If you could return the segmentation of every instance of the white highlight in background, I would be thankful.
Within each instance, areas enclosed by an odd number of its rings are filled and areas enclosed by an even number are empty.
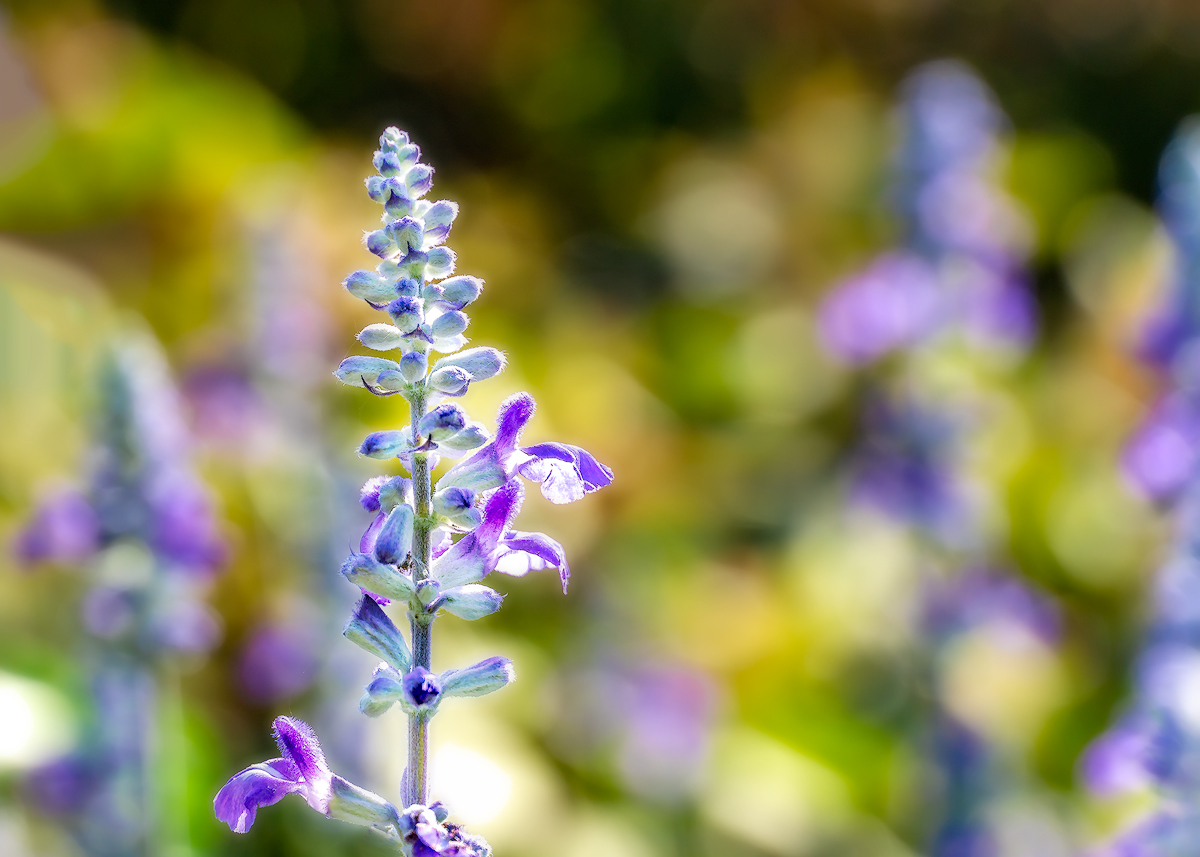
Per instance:
[[[69,708],[61,695],[45,684],[0,672],[0,768],[30,768],[49,761],[65,753],[73,744],[73,733]]]
[[[476,752],[448,742],[435,753],[431,766],[431,790],[435,798],[442,800],[461,821],[468,825],[483,824],[498,817],[510,800],[513,789],[513,779],[491,760]]]

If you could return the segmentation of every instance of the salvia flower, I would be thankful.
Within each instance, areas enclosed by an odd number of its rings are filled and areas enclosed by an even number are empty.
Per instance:
[[[827,350],[842,362],[862,369],[866,376],[858,436],[848,458],[848,496],[854,506],[880,512],[885,522],[914,534],[925,551],[923,567],[960,570],[957,575],[929,580],[916,614],[928,613],[929,647],[917,653],[919,665],[934,686],[959,637],[994,620],[985,609],[1009,610],[1008,626],[1029,618],[1016,576],[980,575],[972,569],[993,567],[1004,546],[991,543],[987,491],[970,467],[970,435],[1000,396],[979,383],[948,385],[945,367],[969,361],[988,370],[1008,365],[1025,350],[1035,331],[1035,308],[1025,272],[1026,228],[995,175],[995,159],[1006,120],[985,84],[964,65],[939,61],[918,68],[903,84],[899,111],[901,138],[893,167],[893,202],[903,240],[833,288],[818,312],[819,333]],[[982,726],[962,721],[941,697],[917,700],[924,716],[923,741],[933,750],[941,804],[930,833],[929,852],[938,857],[992,854],[998,842],[990,817],[995,802],[1011,784],[997,775],[1006,751]]]
[[[47,561],[86,567],[90,587],[81,600],[81,626],[88,636],[87,656],[93,711],[87,739],[76,755],[34,775],[33,791],[61,786],[59,796],[39,805],[48,811],[58,808],[86,854],[142,853],[154,827],[149,735],[156,716],[156,672],[162,663],[182,655],[192,659],[211,650],[220,637],[220,623],[203,599],[204,590],[223,561],[224,547],[209,495],[187,461],[190,441],[181,416],[180,398],[171,382],[164,359],[151,340],[131,336],[107,354],[99,380],[99,404],[91,459],[93,463],[84,491],[60,490],[49,496],[17,538],[16,554],[27,563]],[[65,777],[67,771],[85,772],[87,776]]]
[[[430,661],[431,626],[441,612],[476,621],[500,609],[504,596],[481,582],[494,571],[513,576],[554,567],[565,591],[570,571],[563,546],[549,536],[514,529],[524,494],[522,479],[535,483],[552,503],[571,503],[611,483],[613,472],[580,447],[558,442],[519,446],[520,435],[536,409],[528,393],[514,394],[501,405],[495,433],[470,418],[457,401],[474,383],[496,377],[507,365],[503,353],[487,346],[466,347],[470,319],[464,311],[482,294],[483,280],[455,272],[457,256],[445,245],[459,210],[455,202],[426,200],[434,174],[404,132],[388,128],[372,161],[378,173],[366,180],[368,196],[383,206],[382,226],[364,235],[366,249],[380,258],[374,269],[352,272],[342,283],[350,294],[386,314],[388,319],[368,326],[357,336],[363,346],[389,356],[353,355],[343,360],[334,374],[343,383],[382,396],[401,396],[411,407],[408,426],[370,433],[358,449],[365,458],[397,461],[409,474],[376,477],[363,486],[360,504],[374,516],[340,573],[363,593],[343,635],[381,660],[358,703],[361,713],[376,718],[397,707],[408,717],[408,756],[399,809],[329,773],[312,732],[285,717],[276,721],[282,757],[250,767],[232,779],[216,798],[217,815],[239,833],[248,830],[256,810],[294,792],[325,815],[372,825],[389,836],[407,857],[490,855],[487,844],[447,821],[447,810],[428,796],[428,724],[448,698],[485,695],[506,686],[516,675],[508,659],[493,657],[469,667],[435,671]],[[407,613],[408,639],[387,611],[387,607]],[[461,459],[435,482],[431,473],[442,459]]]
[[[1135,667],[1134,695],[1114,724],[1089,747],[1080,764],[1083,781],[1095,793],[1101,795],[1152,789],[1159,798],[1147,817],[1116,837],[1104,854],[1172,855],[1192,852],[1200,838],[1200,718],[1194,701],[1200,697],[1200,526],[1200,473],[1197,469],[1197,451],[1200,447],[1200,387],[1195,345],[1200,341],[1200,240],[1194,215],[1200,205],[1200,178],[1195,161],[1200,152],[1200,125],[1195,117],[1185,120],[1164,153],[1160,164],[1158,208],[1178,253],[1165,300],[1142,341],[1142,355],[1161,372],[1166,390],[1124,450],[1121,464],[1128,479],[1148,497],[1170,508],[1174,517],[1174,540],[1154,580],[1151,618]]]

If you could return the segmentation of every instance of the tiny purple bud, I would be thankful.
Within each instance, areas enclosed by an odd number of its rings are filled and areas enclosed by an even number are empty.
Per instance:
[[[500,689],[515,680],[515,672],[511,660],[501,657],[492,657],[464,669],[458,670],[449,670],[441,674],[444,696],[482,696]]]
[[[405,254],[412,250],[420,250],[423,243],[423,225],[419,220],[406,216],[390,223],[386,228],[401,253]]]
[[[484,283],[479,278],[463,275],[448,278],[441,283],[443,300],[454,305],[457,309],[461,309],[465,306],[475,301],[481,293]]]
[[[411,214],[413,207],[413,200],[408,197],[405,185],[400,179],[393,177],[385,180],[381,189],[380,198],[388,215],[398,218],[402,218]]]
[[[453,274],[456,266],[456,253],[446,246],[436,246],[427,251],[425,274],[432,279],[439,279]]]
[[[417,434],[422,437],[429,437],[436,441],[444,440],[462,430],[466,425],[466,417],[460,406],[454,403],[444,403],[434,408],[422,418],[417,427]]]
[[[425,225],[425,241],[431,246],[444,242],[458,213],[458,206],[456,202],[442,200],[432,204],[424,213],[422,218]]]
[[[399,297],[390,303],[387,308],[397,327],[404,332],[409,332],[415,329],[422,323],[422,303],[416,297]]]
[[[412,351],[402,357],[400,364],[400,373],[410,382],[416,382],[425,377],[428,367],[428,358],[423,352]]]
[[[442,694],[442,684],[438,677],[422,667],[418,666],[403,676],[403,691],[406,702],[415,709],[426,709],[436,706]]]
[[[394,288],[388,279],[374,272],[365,270],[360,270],[352,273],[345,278],[343,285],[354,297],[374,303],[385,303],[395,296]]]
[[[466,392],[472,379],[469,373],[458,367],[446,367],[435,370],[430,376],[429,381],[430,387],[449,396],[461,396]]]
[[[410,444],[407,432],[400,430],[374,432],[368,435],[360,445],[359,454],[367,457],[379,459],[388,459],[393,458],[410,448]]]
[[[402,298],[418,298],[420,291],[420,284],[418,280],[408,277],[399,280],[395,285],[395,294]]]
[[[390,233],[385,229],[380,229],[368,233],[363,237],[367,248],[373,254],[385,259],[396,254],[399,250]]]
[[[373,160],[373,165],[378,172],[383,176],[394,176],[399,174],[402,168],[401,161],[395,152],[376,151]]]
[[[434,171],[432,167],[422,164],[415,164],[405,176],[405,180],[409,194],[414,199],[422,197],[432,188]]]
[[[441,339],[453,337],[464,332],[469,323],[469,319],[464,313],[457,311],[450,311],[443,314],[431,322],[431,334],[436,338]]]
[[[369,197],[374,201],[383,203],[386,198],[386,185],[387,179],[378,175],[374,175],[367,178],[365,182]]]

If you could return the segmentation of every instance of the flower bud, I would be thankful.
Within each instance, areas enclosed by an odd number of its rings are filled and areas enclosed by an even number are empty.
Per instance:
[[[380,371],[375,386],[383,390],[390,392],[400,392],[409,384],[399,370],[389,370]]]
[[[403,635],[371,595],[364,593],[350,621],[342,632],[345,637],[366,651],[382,659],[401,672],[406,672],[411,666],[411,654]],[[357,582],[352,574],[346,574],[346,564],[342,571],[352,583]],[[353,555],[347,564],[354,560]]]
[[[388,180],[381,176],[377,175],[373,175],[367,178],[365,182],[369,197],[374,201],[383,203],[387,197],[386,183]]]
[[[440,801],[435,801],[430,804],[428,808],[433,812],[438,823],[442,823],[446,821],[449,816],[449,811],[445,804]]]
[[[407,253],[411,250],[420,250],[423,243],[423,227],[420,221],[414,218],[406,216],[390,223],[386,228],[401,253]]]
[[[496,349],[488,347],[477,347],[465,350],[457,354],[439,359],[434,365],[435,372],[444,368],[455,367],[461,368],[468,373],[473,381],[485,380],[495,376],[506,367],[506,358],[504,353]]]
[[[439,606],[454,615],[467,620],[476,620],[492,614],[501,608],[503,596],[489,587],[478,584],[470,584],[446,590]]]
[[[408,197],[406,186],[399,178],[392,177],[383,180],[383,184],[380,192],[381,200],[388,215],[393,217],[400,218],[410,215],[413,209],[413,200]]]
[[[426,277],[433,279],[437,279],[448,276],[454,272],[456,261],[456,253],[446,246],[436,246],[427,251],[426,270]]]
[[[360,386],[364,383],[374,386],[378,383],[381,373],[389,371],[399,373],[399,364],[394,361],[383,358],[356,355],[344,359],[334,374],[342,383],[352,386]]]
[[[422,197],[432,188],[433,180],[433,168],[427,165],[417,163],[407,171],[405,179],[409,195],[415,199]],[[419,150],[417,156],[419,157]]]
[[[420,666],[416,666],[403,676],[402,683],[404,702],[413,709],[420,710],[436,707],[442,694],[442,684],[439,677]]]
[[[401,674],[386,664],[379,664],[359,703],[360,712],[372,718],[381,716],[395,703],[404,700],[403,679]]]
[[[448,338],[434,338],[432,344],[432,350],[444,354],[450,354],[459,350],[465,346],[468,340],[464,335],[460,334],[456,336]]]
[[[480,423],[471,423],[451,437],[441,441],[440,445],[452,451],[463,452],[475,449],[487,443],[490,437],[486,429]]]
[[[380,150],[387,152],[395,152],[401,147],[409,144],[409,138],[406,132],[394,126],[390,126],[385,129],[380,138]]]
[[[435,371],[429,378],[429,384],[433,389],[450,396],[459,396],[464,394],[468,388],[472,377],[463,369],[456,367],[446,367]]]
[[[424,251],[418,250],[411,250],[398,262],[399,270],[403,276],[415,278],[422,278],[426,276],[427,262],[427,255]]]
[[[373,165],[378,172],[383,176],[397,176],[402,170],[401,160],[395,152],[376,151],[373,158]]]
[[[373,254],[385,259],[398,252],[398,248],[391,236],[385,228],[366,233],[364,239],[367,249]]]
[[[448,670],[441,675],[444,696],[481,696],[498,690],[515,680],[515,673],[511,660],[501,657],[492,657],[467,668],[459,670]]]
[[[402,331],[407,332],[411,331],[418,327],[422,321],[423,311],[422,304],[418,299],[411,297],[400,297],[389,303],[387,310],[398,328]]]
[[[353,553],[345,560],[341,569],[341,574],[354,584],[368,591],[388,599],[407,602],[415,592],[412,580],[393,566],[380,563],[372,555],[363,553]]]
[[[464,332],[469,323],[469,319],[464,313],[457,311],[450,311],[439,316],[431,323],[431,334],[436,338],[440,339],[453,337]]]
[[[434,408],[422,417],[417,427],[417,434],[422,437],[429,437],[435,441],[441,441],[452,436],[464,428],[466,424],[466,417],[460,406],[454,403],[444,403]]]
[[[427,606],[438,598],[440,588],[436,580],[427,579],[422,581],[417,585],[416,592],[417,598],[423,605]]]
[[[388,479],[379,486],[379,499],[381,510],[388,511],[402,503],[411,503],[413,492],[411,480],[401,476],[395,476]]]
[[[354,297],[376,303],[386,303],[395,297],[394,287],[388,279],[374,272],[364,270],[360,270],[352,273],[345,278],[343,285]]]
[[[370,324],[357,334],[357,338],[364,346],[376,350],[393,350],[399,348],[404,341],[403,333],[394,326],[382,323]],[[403,357],[401,363],[401,370],[403,373]]]
[[[378,459],[389,459],[411,450],[411,444],[409,434],[406,430],[376,431],[368,435],[360,445],[359,454],[368,457]]]
[[[400,361],[400,373],[410,382],[416,382],[425,377],[428,367],[428,359],[426,355],[416,350],[404,355]]]
[[[449,517],[454,517],[473,507],[478,493],[471,489],[453,486],[448,488],[435,492],[432,498],[432,507],[436,513]]]
[[[452,225],[458,214],[458,204],[452,201],[442,200],[434,203],[424,212],[422,217],[425,225],[425,240],[432,246],[444,242],[448,236]]]
[[[403,167],[408,168],[416,164],[420,158],[420,148],[415,144],[407,143],[400,147],[397,153],[400,162]]]
[[[448,279],[441,283],[442,293],[442,299],[460,309],[476,300],[479,296],[483,287],[483,280],[472,276],[460,275]]]
[[[412,508],[406,504],[399,504],[389,512],[376,537],[374,556],[381,564],[400,565],[406,560],[411,550],[414,527],[414,514]]]
[[[410,277],[405,277],[396,282],[394,288],[395,295],[404,298],[417,298],[420,293],[420,285],[419,281]]]
[[[331,779],[327,813],[328,817],[358,825],[380,827],[387,827],[399,824],[399,815],[395,806],[382,797],[350,783],[338,775],[332,775]]]

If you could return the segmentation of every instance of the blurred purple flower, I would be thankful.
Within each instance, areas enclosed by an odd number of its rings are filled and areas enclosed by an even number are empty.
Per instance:
[[[52,562],[67,564],[79,563],[90,557],[99,548],[99,523],[91,505],[82,495],[72,489],[60,489],[44,499],[17,538],[15,554],[23,563]]]
[[[925,600],[924,615],[925,630],[937,641],[989,624],[1008,624],[1022,628],[1049,644],[1057,643],[1062,637],[1061,614],[1048,596],[1038,593],[1028,584],[1011,574],[991,569],[971,569],[963,572],[953,579],[930,588]]]
[[[316,677],[319,664],[318,640],[311,628],[278,624],[266,624],[254,631],[243,649],[238,669],[239,686],[244,696],[253,702],[263,704],[289,700],[301,694],[311,686]]]
[[[1149,751],[1149,738],[1145,725],[1140,723],[1119,726],[1107,732],[1088,746],[1080,761],[1079,769],[1084,783],[1092,793],[1101,796],[1109,796],[1143,788],[1151,783],[1152,779],[1147,769],[1147,755]]]
[[[253,384],[242,370],[216,365],[199,368],[190,373],[184,381],[184,391],[193,415],[192,424],[196,437],[222,447],[235,448],[248,442],[256,429],[266,417],[261,399]]]
[[[664,800],[677,799],[689,793],[697,784],[710,750],[711,731],[716,712],[717,693],[712,680],[700,672],[680,666],[647,666],[635,670],[626,675],[617,715],[623,725],[619,758],[619,768],[628,787],[636,794]]]
[[[1146,496],[1158,502],[1169,502],[1178,497],[1196,470],[1197,457],[1200,453],[1200,402],[1194,401],[1192,396],[1172,392],[1164,397],[1153,409],[1127,443],[1122,453],[1122,469],[1129,481]]]
[[[882,256],[865,271],[845,281],[828,296],[820,309],[819,328],[826,348],[847,362],[858,364],[871,362],[893,351],[911,346],[937,328],[944,309],[939,292],[936,273],[929,264],[913,254],[894,252]]]

